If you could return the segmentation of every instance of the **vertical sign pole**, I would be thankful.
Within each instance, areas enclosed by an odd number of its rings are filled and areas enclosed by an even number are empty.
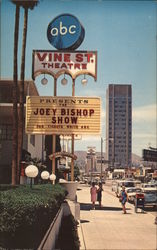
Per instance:
[[[56,135],[52,135],[52,154],[54,154],[56,150]],[[58,79],[54,78],[54,96],[58,95],[57,94],[57,80]],[[52,162],[52,172],[55,176],[55,158],[53,155]],[[56,181],[53,181],[53,185],[54,183]]]
[[[103,159],[102,161],[103,155],[103,138],[101,136],[101,172],[100,179],[102,184],[102,163]]]
[[[71,181],[74,181],[74,160],[75,159],[71,158]],[[75,79],[72,79],[72,96],[75,96]],[[72,134],[72,155],[74,155],[74,134]]]

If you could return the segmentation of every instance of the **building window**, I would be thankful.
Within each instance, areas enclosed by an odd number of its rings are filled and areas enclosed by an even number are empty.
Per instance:
[[[4,124],[0,124],[0,140],[12,140],[12,125]]]
[[[35,148],[35,135],[30,135],[30,142]]]

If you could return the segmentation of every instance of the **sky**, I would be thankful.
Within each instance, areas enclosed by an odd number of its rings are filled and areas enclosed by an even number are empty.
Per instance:
[[[87,150],[87,146],[95,146],[98,152],[101,148],[101,137],[105,138],[106,130],[106,90],[109,84],[132,84],[132,152],[142,157],[142,149],[150,147],[156,147],[156,86],[156,40],[157,36],[156,32],[157,28],[157,1],[122,1],[92,0],[41,0],[34,10],[29,10],[28,19],[28,27],[26,53],[26,66],[25,79],[32,79],[32,53],[33,49],[44,50],[56,50],[49,42],[47,38],[47,28],[49,23],[57,16],[64,13],[68,13],[77,17],[85,29],[85,37],[81,45],[77,50],[86,50],[97,51],[98,55],[97,72],[97,82],[91,76],[87,76],[88,82],[86,86],[82,86],[81,81],[84,76],[80,76],[76,79],[75,92],[75,96],[96,96],[101,97],[102,101],[101,113],[101,135],[95,136],[82,137],[82,140],[75,141],[75,150]],[[0,78],[13,78],[13,44],[14,38],[15,6],[8,0],[1,0],[1,49]],[[45,87],[40,83],[43,75],[37,77],[35,81],[39,94],[44,96],[53,94],[53,78],[47,75],[48,83]],[[57,81],[57,96],[71,96],[72,90],[71,78],[67,76],[68,84],[63,87],[60,82],[63,76],[60,76]],[[23,9],[21,9],[20,16],[19,51],[19,67],[20,67],[23,20]],[[105,152],[105,143],[103,148]],[[19,69],[19,78],[20,76],[20,68]]]

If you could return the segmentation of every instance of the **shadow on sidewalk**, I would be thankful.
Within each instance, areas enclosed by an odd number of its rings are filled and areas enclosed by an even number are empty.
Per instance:
[[[108,206],[104,206],[100,208],[99,205],[96,205],[95,208],[95,210],[99,210],[110,211],[122,211],[122,208],[120,207],[114,207]],[[92,204],[90,203],[80,203],[80,210],[84,210],[88,211],[92,210]],[[128,210],[130,210],[130,208],[125,209]]]
[[[88,211],[92,209],[92,207],[91,203],[80,203],[80,210],[87,210]]]
[[[87,220],[80,220],[80,223],[89,223],[91,221]]]

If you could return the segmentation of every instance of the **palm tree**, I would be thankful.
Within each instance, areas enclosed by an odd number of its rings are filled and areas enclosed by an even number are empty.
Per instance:
[[[18,2],[20,2],[20,7],[21,5],[24,9],[24,15],[23,34],[22,52],[21,61],[21,71],[20,78],[19,95],[19,117],[18,122],[19,120],[18,133],[18,159],[17,176],[17,180],[19,184],[20,176],[20,166],[22,154],[23,138],[24,119],[24,104],[25,100],[24,95],[24,89],[25,71],[25,63],[26,45],[27,32],[28,14],[28,9],[32,9],[31,10],[38,4],[38,0],[22,1],[22,0]]]
[[[18,131],[17,126],[18,128],[17,105],[17,96],[18,78],[18,59],[17,61],[18,55],[18,45],[19,27],[19,18],[20,8],[18,2],[19,1],[12,1],[15,5],[16,3],[15,21],[14,40],[14,57],[13,76],[13,134],[12,153],[12,185],[15,185],[16,183],[16,178],[17,160],[17,155],[18,135]]]
[[[24,0],[26,1],[20,0],[11,0],[13,4],[17,5],[16,6],[15,21],[14,42],[14,58],[13,89],[13,133],[12,154],[12,185],[14,185],[19,182],[20,170],[20,165],[22,153],[23,135],[24,115],[24,94],[25,62],[25,56],[26,42],[27,30],[28,8],[32,9],[37,5],[38,1],[39,0],[28,0],[30,1]],[[24,7],[25,13],[24,18],[23,39],[22,53],[21,66],[21,74],[20,79],[21,77],[20,92],[19,100],[20,104],[19,115],[19,120],[18,117],[18,107],[17,109],[18,98],[17,94],[18,88],[18,59],[17,61],[18,55],[18,46],[19,28],[19,24],[20,6]],[[19,122],[19,127],[18,124],[18,120]]]

